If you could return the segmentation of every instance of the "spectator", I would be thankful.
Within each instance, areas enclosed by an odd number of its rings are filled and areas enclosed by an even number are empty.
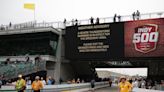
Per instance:
[[[23,80],[22,75],[18,75],[18,80],[17,80],[15,88],[16,88],[17,92],[24,92],[24,91],[26,88],[26,83],[24,79]]]
[[[43,87],[43,85],[41,81],[38,79],[40,79],[38,75],[37,77],[36,75],[35,80],[32,84],[32,88],[33,92],[40,92],[40,91]]]
[[[76,82],[74,78],[72,81],[72,84],[75,84]]]
[[[138,88],[141,88],[141,79],[138,79]]]
[[[97,16],[96,23],[97,24],[99,24],[99,18]]]
[[[52,78],[51,77],[52,85],[54,85],[56,81],[54,80],[56,79]]]
[[[117,14],[115,14],[113,18],[113,22],[117,22],[116,21]]]
[[[5,64],[6,65],[10,63],[10,58],[7,58]]]
[[[65,25],[67,21],[65,18],[63,22]]]
[[[9,24],[9,27],[13,26],[12,25],[11,21]]]
[[[127,81],[126,82],[126,77],[122,76],[120,79],[119,88],[119,92],[131,92],[132,88],[132,84]]]
[[[72,26],[74,26],[74,19],[72,19]]]
[[[31,82],[30,78],[27,78],[26,83],[26,85],[31,85],[32,82]]]
[[[134,88],[138,88],[138,80],[136,78],[135,80],[132,84]]]
[[[60,84],[63,82],[62,78],[60,78],[60,81],[59,79]]]
[[[66,82],[69,84],[71,84],[71,81],[69,80]]]
[[[81,83],[85,83],[84,79],[83,81],[82,79]]]
[[[94,18],[92,16],[90,19],[90,23],[93,24],[94,24]]]
[[[76,83],[80,83],[80,78],[78,78],[76,82]]]
[[[47,85],[52,85],[51,76],[49,76],[47,81]]]
[[[75,25],[78,25],[78,20],[76,18],[75,23]]]
[[[44,77],[41,77],[41,80],[43,84],[43,86],[46,85],[46,81],[42,78]]]
[[[64,26],[65,28],[66,26],[66,24],[67,20],[65,18],[63,22]]]
[[[118,18],[118,22],[121,22],[121,16],[119,15],[116,17]]]
[[[91,81],[91,90],[94,91],[95,85],[95,80],[93,78]]]
[[[152,81],[151,84],[151,89],[155,89],[155,81],[154,80],[150,80]]]
[[[1,26],[0,30],[5,30],[4,26],[3,25],[2,23]]]
[[[143,79],[141,81],[141,88],[145,88],[146,81]]]
[[[136,14],[134,11],[132,15],[133,20],[135,20]]]
[[[112,81],[113,80],[109,79],[109,84],[110,88],[112,85]]]
[[[140,13],[137,9],[136,16],[138,21],[140,18]]]
[[[30,57],[28,56],[26,56],[25,59],[26,59],[26,63],[28,63],[30,61]]]
[[[0,89],[2,85],[2,78],[0,76]]]

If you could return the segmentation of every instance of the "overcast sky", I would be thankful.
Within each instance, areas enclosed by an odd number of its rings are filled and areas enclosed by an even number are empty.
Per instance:
[[[103,70],[108,71],[110,71],[123,74],[133,76],[133,75],[137,75],[137,74],[141,76],[147,76],[148,69],[146,68],[98,68],[95,70],[100,71],[105,71]]]
[[[27,10],[23,8],[24,3],[35,3],[36,5],[36,20],[39,21],[63,21],[65,17],[67,20],[71,20],[72,18],[83,19],[87,19],[91,17],[91,16],[96,17],[110,17],[114,15],[114,13],[116,13],[122,15],[128,15],[137,10],[138,10],[142,13],[155,12],[159,12],[164,11],[164,0],[0,0],[0,24],[7,24],[11,21],[13,23],[19,23],[24,22],[31,21],[34,19],[33,16],[34,14],[32,10]]]

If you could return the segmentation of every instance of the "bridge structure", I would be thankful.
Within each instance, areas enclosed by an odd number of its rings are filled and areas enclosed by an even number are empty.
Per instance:
[[[61,78],[63,81],[70,80],[74,78],[79,78],[84,79],[88,81],[93,78],[97,77],[97,75],[95,69],[97,67],[101,68],[110,67],[112,68],[117,67],[132,67],[130,68],[137,67],[151,67],[149,70],[149,74],[153,76],[155,73],[155,76],[160,76],[159,73],[162,73],[163,69],[162,65],[164,64],[163,59],[151,61],[152,60],[145,60],[147,61],[140,59],[141,60],[130,58],[129,61],[128,59],[126,64],[117,66],[117,64],[118,63],[114,63],[116,64],[116,66],[111,64],[110,62],[120,62],[123,63],[127,61],[125,60],[116,60],[116,61],[111,59],[109,60],[99,60],[102,62],[98,62],[98,60],[86,60],[70,59],[66,58],[66,53],[70,53],[65,50],[66,44],[66,39],[67,27],[75,26],[74,22],[70,21],[66,21],[64,24],[62,21],[58,22],[45,22],[37,23],[37,21],[31,21],[33,22],[21,23],[20,24],[4,25],[0,26],[0,42],[2,43],[0,49],[1,47],[0,57],[1,55],[0,61],[4,61],[8,59],[9,57],[10,61],[25,61],[25,57],[27,56],[31,59],[29,60],[35,61],[35,58],[39,56],[42,60],[41,62],[46,62],[44,63],[45,68],[43,69],[39,69],[39,71],[46,70],[47,73],[46,76],[51,76],[56,79],[56,83],[59,83]],[[151,19],[164,18],[164,12],[158,12],[154,13],[149,13],[141,14],[140,19],[135,21]],[[113,23],[113,17],[108,17],[104,18],[100,18],[100,24],[109,23]],[[121,16],[121,21],[119,22],[134,21],[132,17],[132,15],[124,15],[126,16]],[[90,25],[90,21],[89,19],[86,19],[82,20],[78,20],[78,25]],[[162,67],[160,71],[157,71],[160,70],[155,68],[159,66]],[[22,73],[25,77],[27,74],[22,72]],[[0,73],[2,76],[2,71]],[[160,62],[155,62],[158,61]],[[13,70],[16,71],[18,70]]]

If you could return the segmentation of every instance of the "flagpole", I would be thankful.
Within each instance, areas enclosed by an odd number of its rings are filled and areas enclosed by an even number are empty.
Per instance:
[[[35,16],[35,12],[36,12],[34,7],[34,22],[36,22]]]
[[[36,19],[35,16],[36,18],[35,14],[36,10],[35,12],[35,6],[34,9],[34,32],[35,30],[36,23]]]
[[[35,31],[36,19],[36,14],[35,16],[36,12],[35,7],[34,9],[34,31]]]
[[[35,20],[35,8],[34,10],[34,22]]]

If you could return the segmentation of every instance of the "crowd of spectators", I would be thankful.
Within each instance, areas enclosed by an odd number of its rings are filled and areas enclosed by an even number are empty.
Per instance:
[[[157,86],[158,85],[164,86],[163,84],[164,84],[163,80],[157,82],[157,81],[151,79],[143,78],[138,78],[140,79],[136,79],[132,80],[133,79],[130,80],[133,85],[134,88],[139,88],[152,89],[158,89],[156,88]]]
[[[100,24],[100,20],[98,16],[95,20],[92,16],[89,20],[91,25],[96,24]],[[140,18],[140,12],[138,10],[132,14],[133,21],[134,20],[139,20]],[[121,22],[122,19],[120,18],[122,18],[121,15],[119,15],[115,14],[113,18],[113,22]],[[73,19],[71,20],[72,26],[80,24],[80,23],[77,19]],[[67,21],[65,18],[63,22],[64,24],[65,27],[67,25]]]

